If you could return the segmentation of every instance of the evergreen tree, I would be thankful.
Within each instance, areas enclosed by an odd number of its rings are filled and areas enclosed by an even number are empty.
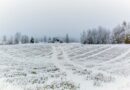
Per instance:
[[[31,36],[30,43],[34,43],[34,38],[32,37]]]

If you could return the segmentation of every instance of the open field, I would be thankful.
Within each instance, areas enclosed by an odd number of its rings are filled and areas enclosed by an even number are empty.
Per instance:
[[[56,43],[58,44],[48,44],[20,45],[0,46],[0,90],[130,90],[130,46],[128,45],[92,45],[70,44],[60,44]]]

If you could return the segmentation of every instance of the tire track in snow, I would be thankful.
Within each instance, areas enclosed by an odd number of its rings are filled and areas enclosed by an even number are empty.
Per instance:
[[[98,55],[107,51],[108,50],[112,49],[112,48],[116,46],[111,46],[103,50],[98,52],[99,53],[95,53],[89,56],[84,59],[85,58],[78,60],[80,61],[84,61],[88,58],[94,57]]]
[[[53,47],[53,59],[52,57],[53,60],[52,61],[54,64],[55,65],[59,68],[64,72],[66,72],[67,76],[68,81],[69,80],[73,80],[72,81],[80,84],[80,89],[82,90],[86,90],[86,86],[88,89],[91,85],[93,88],[93,86],[95,82],[95,79],[91,79],[92,77],[93,78],[95,78],[97,74],[98,75],[100,73],[101,73],[105,76],[103,77],[109,77],[109,74],[105,72],[91,69],[87,69],[87,68],[81,65],[75,63],[69,59],[66,53],[66,51],[65,53],[62,47],[63,46],[58,46],[58,48],[60,48],[63,53],[64,59],[62,60],[58,60],[57,55],[55,55],[59,52],[56,51],[56,47]],[[69,64],[73,66],[74,66],[75,69],[78,70],[78,68],[81,69],[81,72],[80,72],[76,74],[74,72],[72,68],[70,67],[68,70],[67,67],[69,67],[64,65],[65,63]],[[84,75],[82,74],[82,70],[87,70],[89,72],[90,71],[91,72],[92,70],[92,74],[90,74],[91,75],[93,75],[89,77],[89,73]],[[91,80],[87,80],[87,77],[88,75],[88,78],[90,78],[90,79]]]
[[[98,63],[99,66],[97,66],[94,68],[104,67],[106,64],[108,67],[108,65],[112,66],[108,63],[115,62],[116,62],[116,60],[122,59],[124,57],[128,54],[130,53],[130,47],[126,52],[121,54],[121,55],[116,57],[112,59],[99,64]],[[104,66],[100,66],[100,65],[103,65],[104,65]],[[120,63],[119,62],[119,64],[120,64]]]
[[[84,78],[82,78],[81,76],[78,76],[78,75],[74,74],[73,73],[65,68],[65,66],[62,65],[61,63],[64,62],[60,60],[58,60],[58,58],[57,58],[57,51],[56,51],[56,47],[55,46],[53,46],[53,56],[52,56],[52,61],[54,65],[56,65],[58,68],[60,68],[61,71],[65,72],[67,74],[67,79],[73,81],[75,83],[80,85],[80,90],[86,90],[86,85],[87,87],[91,86],[91,83],[88,82],[86,80],[84,80]],[[67,59],[64,57],[64,61],[67,61]],[[64,56],[64,55],[63,55]],[[88,86],[87,85],[88,85]]]

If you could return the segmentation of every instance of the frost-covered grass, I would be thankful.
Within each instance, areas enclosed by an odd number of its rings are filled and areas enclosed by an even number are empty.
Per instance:
[[[31,45],[24,45],[0,46],[0,90],[105,90],[103,89],[110,90],[130,90],[130,46],[128,45],[91,45],[71,44],[35,44]]]

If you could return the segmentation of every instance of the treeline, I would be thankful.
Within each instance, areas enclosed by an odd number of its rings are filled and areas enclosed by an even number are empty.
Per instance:
[[[49,37],[45,36],[37,38],[32,36],[33,37],[29,37],[28,35],[23,35],[20,33],[19,32],[14,35],[15,36],[9,37],[3,36],[1,44],[5,45],[8,44],[18,44],[35,43],[42,43],[40,42],[49,43],[66,43],[79,42],[83,44],[117,44],[126,43],[130,43],[130,23],[123,22],[121,25],[117,25],[113,30],[109,30],[100,26],[100,27],[92,29],[87,30],[82,32],[80,36],[80,40],[78,40],[69,36],[69,34],[64,35],[66,36],[60,37]]]
[[[22,35],[21,33],[17,32],[15,35],[10,37],[4,36],[3,37],[1,44],[7,45],[8,44],[20,44],[33,43],[37,43],[43,40],[39,38],[36,38],[32,37],[34,36],[30,37],[27,35]]]
[[[124,24],[118,25],[112,30],[108,30],[102,27],[97,28],[93,29],[88,29],[90,30],[84,31],[82,32],[80,40],[82,44],[117,44],[126,43],[130,43],[130,26],[129,22],[128,24],[125,22],[122,23]]]
[[[61,43],[65,43],[78,42],[73,38],[69,37],[69,36],[67,33],[65,36],[61,37],[46,37],[48,36],[39,37],[37,38],[32,36],[30,37],[27,35],[22,35],[21,33],[17,32],[14,36],[8,37],[4,35],[2,39],[2,42],[0,44],[5,45],[20,44],[35,43],[56,43],[56,42]]]

